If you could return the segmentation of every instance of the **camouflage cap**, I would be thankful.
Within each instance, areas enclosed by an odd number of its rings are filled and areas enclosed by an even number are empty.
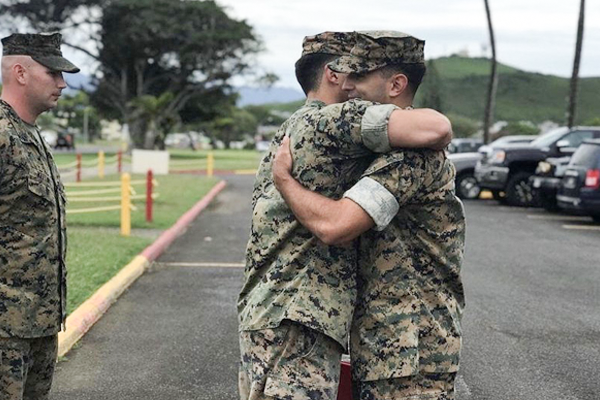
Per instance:
[[[3,51],[3,56],[18,55],[30,56],[34,60],[39,63],[52,70],[73,73],[79,72],[80,69],[63,57],[60,48],[62,37],[60,33],[21,34],[20,34],[16,33],[2,39]]]
[[[341,55],[348,55],[355,43],[355,32],[324,32],[315,35],[307,36],[303,39],[302,46],[302,56],[319,53],[324,54]]]
[[[336,72],[349,73],[364,73],[376,70],[390,64],[409,64],[424,63],[424,47],[425,41],[416,38],[408,34],[395,31],[364,31],[356,33],[356,43],[349,54],[329,63],[329,67]]]

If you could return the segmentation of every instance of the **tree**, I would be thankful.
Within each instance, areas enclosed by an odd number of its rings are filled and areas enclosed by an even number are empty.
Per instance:
[[[93,23],[90,16],[91,10],[98,10],[110,0],[3,0],[0,6],[0,15],[3,23],[11,30],[17,32],[23,23],[29,24],[32,29],[36,31],[44,31],[48,32],[80,27],[85,24]]]
[[[65,43],[91,57],[100,66],[94,74],[96,88],[91,101],[105,115],[129,124],[130,134],[137,146],[150,145],[153,141],[146,137],[145,127],[151,126],[150,114],[139,110],[134,99],[149,95],[159,99],[162,94],[169,92],[173,94],[169,103],[160,108],[159,120],[166,121],[183,112],[189,102],[200,103],[204,94],[228,106],[234,96],[229,83],[230,77],[251,72],[251,56],[262,50],[260,41],[246,21],[231,19],[222,8],[212,0],[199,1],[179,0],[4,0],[0,9],[3,21],[10,20],[16,27],[24,21],[36,30],[72,29],[77,35],[64,35]],[[267,83],[275,81],[277,76],[268,73],[262,78]],[[219,104],[211,104],[208,108],[215,109]]]
[[[434,109],[440,112],[444,112],[443,95],[442,97],[443,89],[443,85],[442,80],[436,65],[433,60],[429,60],[427,64],[427,71],[424,82],[423,93],[421,100],[421,106]]]
[[[159,97],[162,93],[169,92],[174,94],[169,103],[161,107],[162,118],[179,113],[190,99],[208,91],[226,91],[230,89],[228,81],[232,76],[243,73],[250,68],[245,56],[261,51],[260,42],[254,35],[251,27],[244,22],[231,19],[214,1],[148,0],[118,0],[106,7],[101,23],[101,39],[103,47],[98,58],[101,63],[95,102],[104,108],[116,110],[129,125],[131,137],[136,145],[152,143],[144,130],[148,123],[146,114],[133,112],[131,106],[134,98],[148,95]]]
[[[575,121],[577,104],[578,85],[579,77],[579,71],[582,47],[584,26],[585,6],[585,0],[581,0],[580,5],[579,20],[578,25],[575,55],[571,80],[570,83],[570,87],[569,104],[567,112],[567,124],[570,129],[573,126]]]
[[[174,98],[174,94],[170,92],[166,92],[157,97],[150,95],[143,95],[132,100],[130,106],[132,119],[143,121],[145,125],[143,131],[146,133],[144,137],[136,136],[134,143],[135,147],[142,147],[146,149],[152,149],[157,146],[160,150],[165,148],[164,141],[166,136],[179,121],[179,117],[176,113],[166,111]]]
[[[245,136],[252,137],[256,134],[256,130],[258,125],[256,118],[246,110],[235,107],[230,109],[227,115],[217,118],[211,123],[211,130],[213,138],[222,140],[227,148],[229,148],[232,141],[243,139]]]
[[[491,13],[488,0],[484,0],[490,38],[490,43],[492,52],[491,67],[491,71],[488,89],[488,93],[485,110],[483,129],[483,139],[485,145],[490,142],[490,127],[493,122],[493,117],[495,106],[495,101],[498,82],[497,69],[496,51],[494,33],[491,16]]]

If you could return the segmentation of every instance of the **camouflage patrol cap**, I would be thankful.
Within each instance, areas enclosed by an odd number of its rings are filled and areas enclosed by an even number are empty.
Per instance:
[[[324,32],[315,35],[307,36],[303,39],[302,46],[302,56],[319,53],[321,54],[344,55],[348,55],[355,43],[355,32]]]
[[[344,56],[330,63],[329,67],[336,72],[349,73],[366,73],[386,66],[392,64],[411,64],[424,63],[424,47],[425,41],[416,38],[408,34],[395,31],[365,31],[356,33],[356,43],[349,55]]]
[[[60,48],[62,37],[60,33],[21,34],[16,33],[2,39],[3,51],[3,56],[18,55],[30,56],[35,61],[52,70],[73,73],[79,72],[80,69],[63,57]]]

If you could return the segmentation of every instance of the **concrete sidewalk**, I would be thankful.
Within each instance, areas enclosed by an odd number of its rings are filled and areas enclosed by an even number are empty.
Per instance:
[[[239,354],[237,338],[237,316],[235,304],[242,281],[244,251],[249,231],[251,214],[250,199],[254,175],[233,175],[224,177],[228,185],[210,205],[169,248],[146,273],[131,286],[58,366],[50,400],[151,399],[177,400],[198,399],[235,399],[237,395],[237,369]]]

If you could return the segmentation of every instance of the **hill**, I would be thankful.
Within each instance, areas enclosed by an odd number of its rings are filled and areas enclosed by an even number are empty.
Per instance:
[[[539,123],[548,120],[564,124],[569,90],[569,79],[555,76],[523,71],[504,64],[498,64],[499,79],[494,120],[499,121],[528,121]],[[483,119],[490,70],[491,68],[489,59],[452,56],[435,59],[433,61],[441,79],[441,93],[443,101],[443,112],[462,115],[479,121]],[[579,102],[576,122],[580,124],[593,118],[600,117],[598,106],[600,102],[600,78],[580,78]],[[304,101],[297,100],[292,102],[278,104],[274,102],[268,106],[281,111],[295,111]],[[430,73],[425,78],[415,100],[415,106],[422,106],[423,94],[428,89]]]
[[[560,123],[564,122],[569,92],[569,79],[555,76],[523,71],[500,63],[498,69],[499,81],[496,101],[495,120],[515,121],[528,120],[537,123],[550,120]],[[433,60],[442,82],[442,96],[445,113],[455,113],[478,120],[482,119],[486,100],[490,69],[490,60],[481,58],[445,57]],[[587,120],[600,116],[597,106],[600,102],[600,78],[580,78],[579,102],[577,116],[577,123],[582,123]],[[422,93],[427,90],[427,74],[414,103],[418,106],[422,100]]]

